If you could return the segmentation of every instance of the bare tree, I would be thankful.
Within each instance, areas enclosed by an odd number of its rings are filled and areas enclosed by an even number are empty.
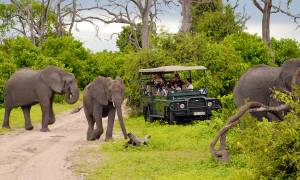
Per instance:
[[[51,3],[51,0],[42,0],[41,5],[41,13],[39,29],[39,33],[40,41],[39,45],[42,46],[43,42],[44,44],[45,39],[45,35],[46,23],[48,16],[49,11]]]
[[[77,9],[76,18],[74,22],[78,22],[87,21],[95,24],[94,20],[98,20],[107,24],[114,23],[120,23],[129,25],[131,29],[133,35],[135,39],[135,44],[136,48],[140,48],[147,49],[150,47],[150,43],[151,25],[157,16],[157,14],[159,11],[160,4],[164,2],[163,0],[159,1],[160,0],[107,0],[107,3],[103,4],[98,3],[95,5],[90,7],[82,8]],[[100,15],[88,16],[82,15],[82,12],[87,11],[96,10]],[[138,43],[137,37],[135,31],[138,30],[138,24],[141,23],[141,44]]]
[[[262,37],[268,46],[269,47],[271,48],[270,35],[270,17],[272,13],[277,13],[279,12],[284,14],[294,19],[294,22],[298,22],[297,21],[300,17],[300,15],[296,15],[291,13],[287,10],[282,9],[279,4],[277,7],[272,1],[273,0],[252,0],[254,4],[263,15],[262,22]],[[288,3],[288,7],[290,4],[290,0]]]

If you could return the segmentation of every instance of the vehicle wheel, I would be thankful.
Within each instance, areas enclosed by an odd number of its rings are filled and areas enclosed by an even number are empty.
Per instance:
[[[168,124],[172,125],[175,124],[176,117],[175,119],[174,113],[169,110],[168,113]]]
[[[149,122],[153,122],[154,120],[154,118],[150,116],[150,112],[149,108],[145,107],[147,108],[143,108],[145,109],[144,112],[144,118],[146,122],[148,121]]]

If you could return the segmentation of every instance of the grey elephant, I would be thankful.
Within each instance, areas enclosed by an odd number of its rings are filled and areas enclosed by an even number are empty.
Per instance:
[[[265,65],[257,65],[250,69],[243,75],[241,77],[237,83],[234,89],[234,98],[235,104],[239,107],[243,105],[247,101],[256,101],[268,106],[277,106],[282,104],[272,97],[272,92],[274,88],[282,92],[292,92],[292,80],[294,76],[295,80],[295,82],[298,86],[300,83],[300,78],[296,77],[295,78],[296,72],[300,67],[300,59],[293,59],[284,62],[281,67],[273,67]],[[261,120],[264,117],[271,121],[276,120],[283,120],[283,116],[288,110],[284,111],[274,112],[256,112],[250,113],[255,117]]]
[[[119,122],[125,139],[127,138],[127,134],[123,118],[122,111],[122,103],[124,99],[125,87],[122,79],[118,78],[115,80],[99,76],[93,81],[85,88],[83,98],[83,106],[85,114],[88,124],[87,136],[87,140],[94,140],[99,139],[103,132],[102,117],[108,117],[108,122],[106,134],[105,141],[112,139],[113,128],[114,124],[115,117],[116,111],[117,113]],[[96,129],[93,128],[96,122]]]
[[[37,71],[27,68],[21,69],[14,73],[6,83],[5,87],[4,98],[5,114],[4,116],[3,127],[10,128],[9,122],[9,118],[11,110],[16,107],[21,107],[25,118],[25,130],[32,130],[33,128],[30,118],[30,112],[31,106],[40,103],[41,108],[42,112],[42,126],[40,131],[44,132],[49,131],[48,124],[53,124],[55,121],[55,116],[53,110],[53,99],[55,94],[65,94],[65,101],[70,104],[74,103],[78,100],[79,96],[79,91],[76,80],[74,75],[54,66],[49,66],[44,69]]]

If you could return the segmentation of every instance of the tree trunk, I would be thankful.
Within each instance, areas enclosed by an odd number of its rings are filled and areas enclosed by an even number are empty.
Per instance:
[[[72,30],[73,28],[76,15],[77,11],[76,13],[76,0],[73,0],[72,3],[72,17],[71,22],[68,33],[70,34],[68,35],[72,35]]]
[[[28,22],[29,22],[28,25],[29,23],[30,35],[31,41],[33,45],[36,45],[35,38],[34,29],[33,25],[34,27],[34,23],[32,15],[32,6],[31,3],[29,9],[27,9],[28,19],[27,23]]]
[[[52,0],[47,0],[47,3],[45,7],[45,0],[42,0],[41,5],[41,15],[40,30],[40,41],[39,46],[42,46],[45,40],[45,35],[46,23],[48,15],[49,5],[50,7],[50,1]]]
[[[265,0],[264,5],[263,13],[262,28],[262,36],[264,40],[268,46],[270,48],[271,48],[270,35],[270,17],[272,5],[272,0]]]
[[[186,33],[190,31],[192,23],[192,14],[191,10],[192,4],[192,0],[180,0],[181,5],[182,9],[181,11],[182,21],[181,25],[180,32]]]
[[[62,24],[61,9],[61,0],[57,0],[57,14],[58,28],[57,35],[58,37],[62,36]]]
[[[150,11],[153,5],[153,0],[146,0],[145,3],[145,7],[142,9],[140,9],[142,17],[142,24],[141,33],[142,49],[149,49],[150,44],[149,41],[150,37],[149,26],[149,19]]]

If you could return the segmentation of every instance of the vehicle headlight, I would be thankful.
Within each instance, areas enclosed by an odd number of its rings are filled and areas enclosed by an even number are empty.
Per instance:
[[[185,108],[185,104],[180,104],[180,108],[183,109]]]
[[[207,103],[208,107],[211,107],[213,104],[213,102],[209,102]]]

